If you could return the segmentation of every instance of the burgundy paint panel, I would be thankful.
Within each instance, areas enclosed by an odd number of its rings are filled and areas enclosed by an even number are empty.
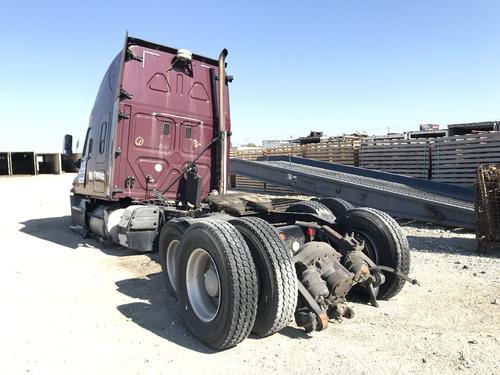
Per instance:
[[[124,191],[114,195],[114,199],[129,197],[136,199],[147,199],[153,197],[151,192],[153,188],[163,192],[170,185],[186,166],[193,159],[211,142],[214,136],[214,131],[210,76],[210,68],[214,69],[216,76],[218,70],[216,66],[195,60],[192,61],[192,76],[171,65],[176,55],[166,52],[137,45],[129,47],[136,56],[142,57],[143,61],[131,60],[126,62],[123,71],[122,88],[134,97],[120,102],[120,111],[130,116],[118,122],[116,129],[116,140],[115,149],[120,147],[121,153],[116,159],[113,170],[113,187]],[[205,197],[215,186],[211,186],[211,171],[212,149],[205,152],[197,162],[199,173],[203,178],[203,187],[202,192]],[[179,183],[175,183],[165,194],[170,198],[176,198],[179,190]],[[228,130],[230,125],[229,104],[227,90],[225,97],[227,112],[226,119]],[[126,180],[134,180],[133,186],[126,186]],[[148,175],[153,179],[153,183],[146,182]]]

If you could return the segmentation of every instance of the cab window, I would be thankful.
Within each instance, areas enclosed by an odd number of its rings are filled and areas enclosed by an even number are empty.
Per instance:
[[[107,128],[107,122],[103,122],[101,125],[99,141],[99,152],[100,154],[104,153],[105,149],[105,145]]]
[[[90,132],[91,128],[89,127],[86,134],[84,145],[81,158],[84,159],[87,155],[87,151],[89,147],[88,147]]]

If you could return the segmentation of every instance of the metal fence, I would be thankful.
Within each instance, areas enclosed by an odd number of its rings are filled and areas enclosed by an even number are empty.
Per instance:
[[[476,174],[479,167],[486,164],[495,163],[500,163],[500,132],[491,133],[473,134],[439,138],[430,144],[431,150],[432,180],[440,182],[469,186],[473,185],[476,179]]]
[[[357,165],[358,161],[358,151],[360,143],[360,139],[354,138],[355,139],[335,140],[331,140],[315,144],[297,145],[289,145],[271,148],[259,148],[243,150],[232,149],[230,155],[232,157],[247,160],[254,160],[258,157],[276,155],[281,155],[298,156],[317,160],[349,165]]]
[[[484,132],[482,133],[437,138],[419,139],[378,139],[372,138],[339,140],[299,146],[293,145],[274,148],[260,148],[248,150],[231,150],[231,157],[254,161],[258,156],[281,155],[298,156],[323,161],[355,166],[430,180],[464,186],[473,186],[477,170],[482,165],[492,163],[500,163],[500,132]],[[240,179],[243,185],[246,180]]]
[[[230,157],[246,160],[255,160],[259,157],[278,155],[297,156],[318,160],[354,166],[358,164],[358,153],[360,140],[356,138],[350,138],[346,139],[332,140],[314,144],[298,145],[288,145],[270,148],[259,148],[242,150],[232,149],[230,153]],[[272,194],[288,194],[293,193],[293,190],[266,183],[240,175],[233,175],[231,178],[231,187],[242,190],[264,192]]]
[[[364,168],[373,169],[441,182],[464,186],[471,186],[475,183],[477,169],[482,165],[492,163],[500,163],[500,132],[485,132],[485,133],[436,138],[424,140],[389,140],[380,142],[367,140],[361,144],[359,166]]]
[[[364,168],[377,170],[425,179],[430,179],[430,152],[428,140],[415,139],[403,140],[374,140],[366,140],[361,143],[359,154],[359,166]]]

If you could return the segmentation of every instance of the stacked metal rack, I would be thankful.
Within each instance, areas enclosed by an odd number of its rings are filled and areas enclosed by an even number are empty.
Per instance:
[[[480,167],[477,174],[476,191],[476,203],[475,207],[476,215],[476,236],[478,240],[478,247],[477,251],[481,253],[487,253],[496,250],[500,250],[500,164],[493,164]]]

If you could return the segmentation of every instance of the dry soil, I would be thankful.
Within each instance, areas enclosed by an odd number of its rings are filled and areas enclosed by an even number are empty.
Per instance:
[[[350,374],[407,373],[471,373],[492,374],[500,372],[500,265],[498,256],[476,256],[474,234],[421,225],[404,225],[412,250],[412,275],[421,282],[421,287],[408,285],[392,301],[381,301],[378,309],[367,305],[351,303],[356,313],[354,319],[332,323],[326,331],[306,334],[292,324],[280,333],[265,339],[250,337],[235,348],[221,352],[211,351],[194,339],[184,327],[175,300],[168,296],[163,285],[156,254],[140,254],[113,246],[106,246],[92,239],[84,239],[69,229],[69,190],[74,175],[17,177],[0,178],[1,215],[0,220],[0,246],[3,258],[0,263],[1,311],[1,328],[0,373],[75,374],[119,373],[123,374],[198,373],[209,374],[250,373]]]

